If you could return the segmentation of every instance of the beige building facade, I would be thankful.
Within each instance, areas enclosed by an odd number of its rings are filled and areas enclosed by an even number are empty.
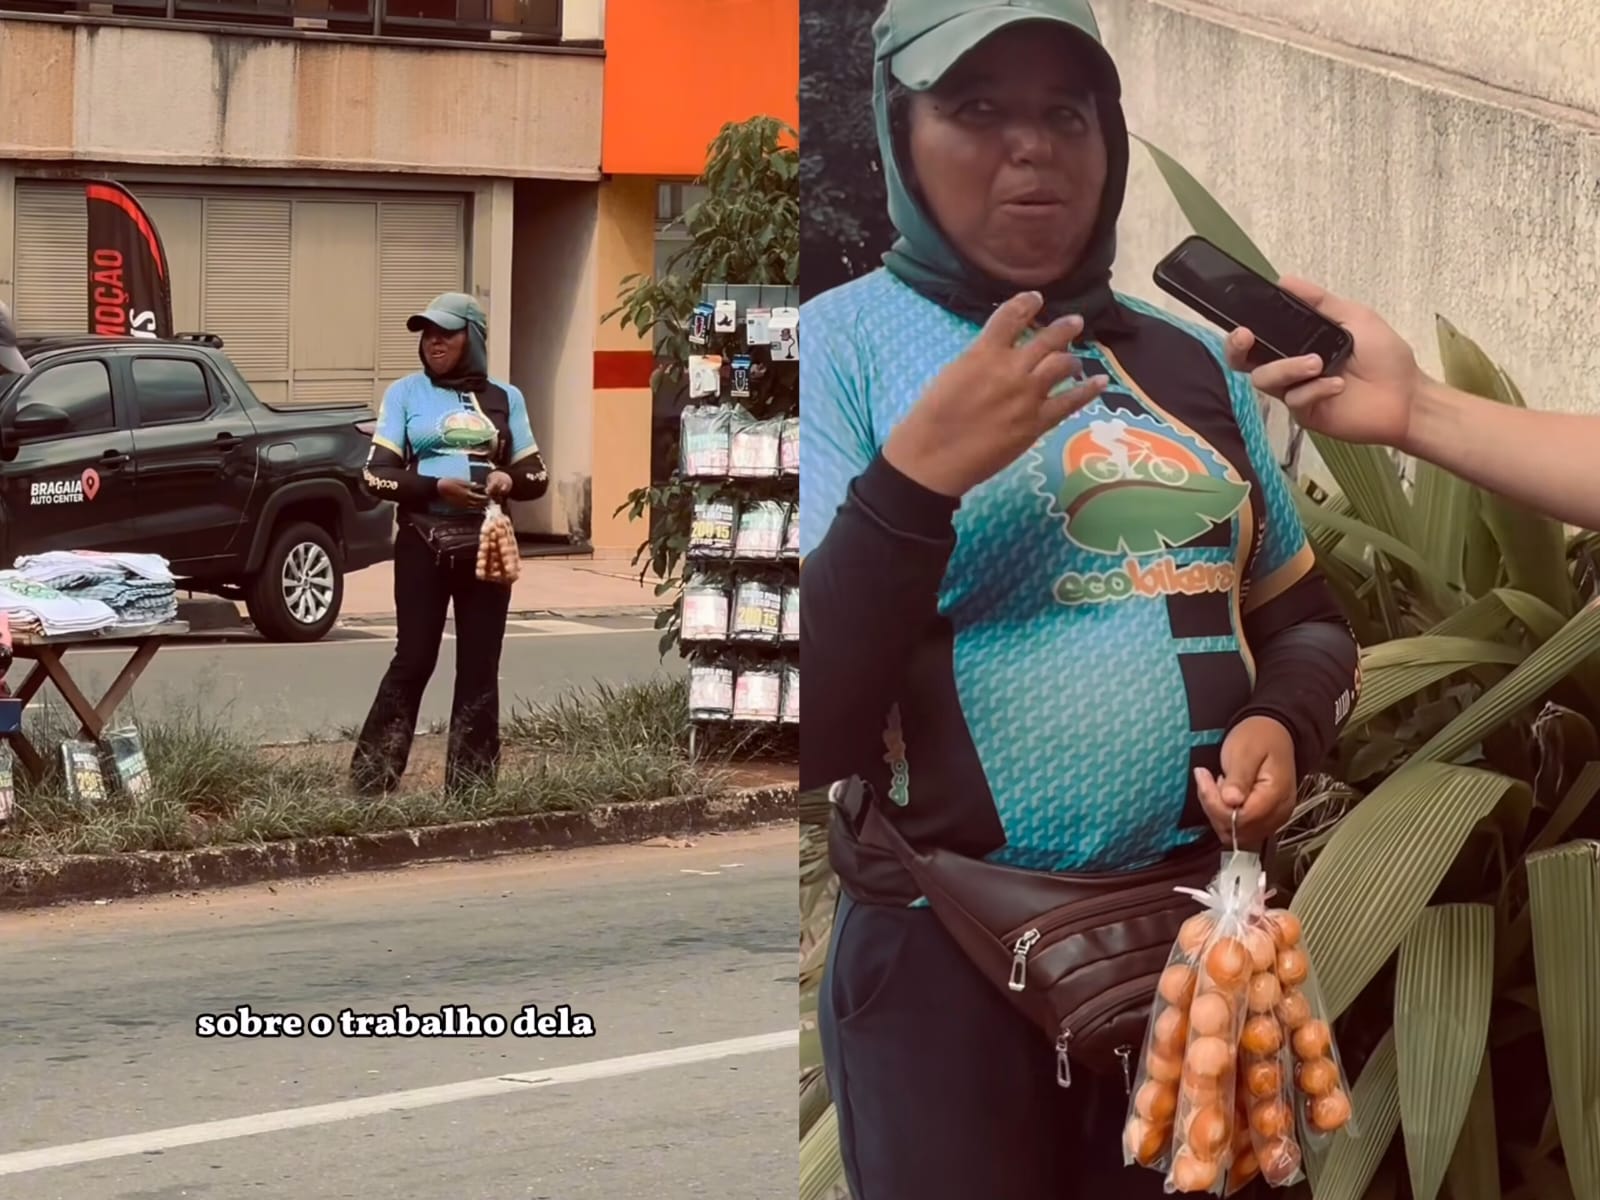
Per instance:
[[[158,226],[170,260],[175,325],[218,334],[246,378],[272,404],[377,401],[388,384],[419,366],[404,317],[442,290],[469,290],[489,313],[491,372],[522,387],[556,484],[546,497],[516,513],[519,528],[560,541],[586,541],[595,445],[590,374],[594,343],[602,98],[602,5],[572,1],[549,8],[562,25],[523,39],[514,24],[475,40],[323,31],[303,20],[266,29],[219,23],[0,13],[0,298],[12,305],[23,334],[84,330],[85,179],[111,177],[133,190]]]
[[[1438,367],[1434,314],[1442,314],[1474,338],[1518,381],[1531,406],[1600,412],[1600,356],[1592,300],[1600,259],[1600,10],[1585,0],[1530,0],[1516,5],[1477,0],[1218,0],[1096,0],[1096,10],[1122,71],[1130,128],[1176,156],[1219,198],[1280,270],[1306,275],[1379,308],[1411,339],[1426,367]],[[1121,288],[1161,302],[1149,276],[1156,261],[1190,231],[1147,155],[1136,146],[1116,282]]]

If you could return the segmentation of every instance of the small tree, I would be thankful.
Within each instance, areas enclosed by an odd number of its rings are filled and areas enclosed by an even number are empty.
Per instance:
[[[602,319],[616,319],[654,341],[657,361],[651,388],[683,386],[691,348],[688,339],[688,321],[706,286],[729,284],[794,286],[799,276],[798,156],[795,130],[772,117],[756,117],[741,123],[726,123],[710,145],[707,166],[699,181],[708,193],[679,220],[692,241],[670,260],[662,276],[631,275],[622,280],[618,305]],[[667,479],[633,491],[616,511],[637,519],[651,512],[656,518],[632,562],[657,576],[656,595],[673,597],[657,618],[663,656],[676,641],[684,579],[678,574],[688,547],[695,504],[720,498],[728,486],[718,481],[684,479],[676,467]],[[798,405],[797,375],[791,371],[752,373],[751,397],[741,402],[757,418],[794,414]],[[676,457],[677,434],[671,439]]]

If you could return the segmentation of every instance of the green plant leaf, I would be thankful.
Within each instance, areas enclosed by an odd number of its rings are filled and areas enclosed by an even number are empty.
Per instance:
[[[1135,133],[1132,138],[1145,147],[1161,174],[1180,209],[1194,231],[1248,267],[1269,279],[1277,280],[1280,276],[1261,251],[1225,209],[1191,173],[1167,153]]]
[[[1579,1197],[1600,1196],[1600,1046],[1600,843],[1579,841],[1530,855],[1527,862],[1536,976],[1548,1067],[1566,1167],[1573,1193]]]
[[[1517,647],[1472,638],[1425,635],[1412,638],[1398,638],[1364,649],[1362,656],[1362,689],[1349,721],[1349,728],[1357,728],[1381,713],[1430,686],[1463,670],[1487,665],[1512,666],[1521,662],[1525,655]]]
[[[1528,631],[1539,642],[1547,641],[1558,632],[1568,619],[1546,602],[1528,593],[1509,588],[1499,588],[1492,594]],[[1600,647],[1572,669],[1574,679],[1595,706],[1596,711],[1600,711]]]
[[[1491,1059],[1486,1049],[1482,1059],[1465,1121],[1462,1126],[1446,1176],[1450,1200],[1501,1200],[1500,1171],[1497,1143]]]
[[[1411,503],[1406,496],[1398,467],[1388,451],[1376,446],[1346,443],[1315,433],[1309,433],[1311,441],[1358,518],[1367,524],[1410,546],[1417,546],[1416,527]]]
[[[1600,604],[1589,604],[1459,716],[1427,742],[1413,755],[1413,762],[1452,759],[1523,710],[1532,701],[1546,693],[1592,655],[1600,643]]]
[[[1294,496],[1302,518],[1308,527],[1332,530],[1381,552],[1415,572],[1419,583],[1426,588],[1442,612],[1450,612],[1462,606],[1457,592],[1440,572],[1419,552],[1394,535],[1361,519],[1343,516],[1327,511],[1303,493],[1297,492]]]
[[[815,1122],[799,1144],[799,1200],[849,1200],[840,1149],[836,1109],[831,1104],[826,1112]]]
[[[1494,950],[1494,909],[1487,904],[1451,904],[1424,909],[1400,945],[1394,1006],[1401,1121],[1414,1200],[1436,1200],[1470,1106],[1484,1056],[1492,997]]]
[[[1423,533],[1422,548],[1430,563],[1451,584],[1460,585],[1465,582],[1467,551],[1472,531],[1479,524],[1480,493],[1463,479],[1431,463],[1419,460],[1416,466],[1413,504],[1416,528]]]
[[[1586,764],[1542,829],[1528,847],[1528,854],[1540,852],[1557,844],[1600,793],[1600,763],[1592,762]]]
[[[1344,818],[1308,872],[1290,907],[1303,920],[1307,947],[1325,1003],[1334,1018],[1344,1012],[1397,948],[1449,869],[1472,830],[1505,803],[1532,804],[1526,784],[1488,771],[1439,763],[1402,766]]]
[[[1354,1126],[1359,1129],[1359,1136],[1351,1136],[1347,1129],[1336,1134],[1324,1158],[1308,1154],[1305,1161],[1315,1200],[1362,1200],[1387,1152],[1399,1124],[1400,1111],[1395,1034],[1392,1028],[1377,1046],[1351,1090]]]

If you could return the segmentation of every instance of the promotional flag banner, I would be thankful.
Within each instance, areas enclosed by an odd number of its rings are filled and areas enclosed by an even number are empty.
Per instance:
[[[88,225],[88,330],[99,335],[165,338],[173,335],[170,274],[166,255],[156,227],[131,193],[115,182],[94,181],[86,186]]]

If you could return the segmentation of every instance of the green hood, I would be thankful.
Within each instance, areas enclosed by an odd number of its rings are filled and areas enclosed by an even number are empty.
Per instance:
[[[901,162],[903,143],[891,125],[889,93],[896,74],[915,91],[932,85],[948,66],[1004,26],[1026,20],[1047,20],[1070,27],[1094,49],[1097,106],[1107,153],[1107,176],[1097,223],[1082,259],[1068,275],[1041,290],[1047,300],[1041,323],[1069,314],[1080,314],[1090,328],[1116,321],[1116,309],[1110,282],[1116,247],[1116,227],[1125,193],[1130,148],[1115,65],[1106,51],[1086,0],[890,0],[873,28],[875,44],[873,98],[880,155],[886,179],[889,216],[899,236],[883,261],[890,272],[936,304],[979,323],[1020,289],[986,274],[957,252],[922,206]],[[894,72],[890,62],[910,46]]]

